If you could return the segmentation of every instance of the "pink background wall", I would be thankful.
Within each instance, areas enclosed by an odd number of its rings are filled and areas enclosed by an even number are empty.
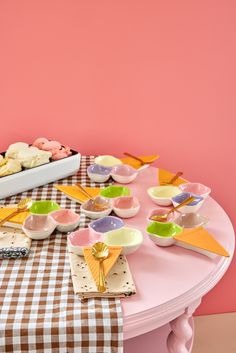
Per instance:
[[[200,181],[212,187],[214,198],[221,204],[236,224],[232,186],[235,182],[235,115],[236,49],[235,45],[236,25],[236,2],[232,0],[118,0],[39,0],[1,0],[0,5],[0,149],[4,150],[10,142],[21,141],[31,142],[35,137],[44,136],[60,140],[87,154],[113,153],[119,155],[125,150],[135,153],[158,153],[162,156],[157,164],[174,171],[183,170],[186,177],[193,181]],[[236,311],[235,293],[236,259],[227,274],[212,292],[206,296],[199,310],[198,314]]]

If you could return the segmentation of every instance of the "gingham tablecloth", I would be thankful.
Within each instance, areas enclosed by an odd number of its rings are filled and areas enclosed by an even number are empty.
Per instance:
[[[48,240],[32,241],[31,252],[28,258],[13,260],[0,260],[0,352],[29,353],[80,353],[97,353],[122,352],[123,340],[122,330],[123,324],[120,299],[90,299],[82,302],[74,295],[70,272],[69,258],[66,250],[67,242],[67,235],[59,233],[52,235]],[[53,182],[46,185],[0,201],[0,204],[17,203],[22,197],[30,197],[34,200],[43,199],[51,199],[57,202],[63,207],[67,207],[79,212],[80,205],[68,199],[65,195],[53,188]],[[96,186],[86,177],[86,167],[93,162],[93,157],[82,157],[80,170],[78,174],[55,183],[69,185],[79,182],[86,186]],[[81,216],[81,228],[85,227],[90,221]]]

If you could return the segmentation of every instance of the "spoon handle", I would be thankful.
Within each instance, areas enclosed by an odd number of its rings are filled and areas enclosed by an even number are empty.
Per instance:
[[[185,205],[190,203],[196,199],[194,198],[196,197],[192,196],[188,198],[182,202],[178,205],[172,208],[172,209],[168,211],[167,215],[180,208]]]
[[[183,175],[183,172],[177,172],[174,176],[168,183],[169,184],[173,184],[179,177]]]
[[[106,290],[105,283],[104,268],[103,264],[103,260],[99,260],[99,284],[98,288],[99,292],[105,292]]]
[[[145,165],[146,163],[140,158],[129,153],[125,152],[124,151],[124,155],[125,155],[134,159],[140,162],[142,164],[140,165]]]
[[[83,188],[85,187],[83,187],[78,183],[76,183],[76,185],[80,190],[83,194],[84,192],[84,195],[88,197],[89,199],[93,200],[94,198]]]
[[[17,210],[11,213],[7,216],[1,220],[0,221],[0,226],[1,226],[6,222],[19,213],[21,212],[18,210]]]

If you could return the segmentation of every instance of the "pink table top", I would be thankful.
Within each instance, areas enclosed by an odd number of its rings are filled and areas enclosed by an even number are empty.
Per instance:
[[[148,187],[158,185],[158,171],[155,167],[150,167],[138,175],[135,181],[128,185],[132,191],[133,195],[139,198],[141,205],[141,209],[137,216],[129,219],[125,220],[125,224],[138,228],[143,232],[144,242],[140,248],[134,253],[127,256],[129,263],[137,289],[137,294],[131,298],[126,298],[122,300],[124,316],[124,338],[130,338],[149,331],[169,321],[172,314],[185,308],[208,292],[221,278],[229,266],[234,250],[234,233],[232,225],[228,217],[222,208],[210,196],[204,203],[199,212],[210,219],[207,228],[223,246],[227,249],[231,256],[227,258],[217,256],[214,260],[198,253],[175,246],[165,248],[156,246],[148,237],[145,231],[147,224],[147,216],[150,211],[159,206],[154,204],[147,194]],[[155,320],[159,322],[153,327]]]

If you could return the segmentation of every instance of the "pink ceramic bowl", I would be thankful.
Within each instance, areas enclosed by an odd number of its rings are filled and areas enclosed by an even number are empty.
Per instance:
[[[154,209],[148,214],[147,221],[150,223],[155,221],[150,218],[155,215],[163,215],[167,213],[170,209],[171,208],[156,208],[158,209]],[[179,215],[178,212],[172,212],[169,216],[168,214],[167,220],[166,222],[162,222],[162,223],[166,223],[173,222],[178,216]]]
[[[118,197],[118,198],[114,200],[113,206],[113,210],[118,217],[125,218],[129,218],[133,217],[138,213],[140,209],[140,205],[139,201],[136,197],[130,196],[125,196],[121,197]]]
[[[61,232],[69,232],[77,228],[79,224],[80,220],[80,215],[69,209],[60,209],[60,210],[53,212],[50,215],[54,220],[57,224],[57,230]]]
[[[23,224],[22,228],[24,232],[28,237],[32,239],[39,240],[44,239],[49,237],[55,229],[57,225],[53,218],[49,215],[46,215],[39,217],[36,215],[29,215],[25,220]]]
[[[128,165],[124,164],[119,164],[121,165],[114,166],[112,170],[111,175],[114,180],[119,183],[126,184],[131,182],[136,178],[138,174],[138,170],[135,169]]]
[[[68,246],[70,251],[78,255],[83,255],[83,247],[90,246],[99,241],[101,241],[101,234],[98,234],[90,232],[89,228],[85,228],[77,231],[73,232],[68,235]]]
[[[208,187],[200,183],[183,183],[185,184],[181,184],[179,187],[182,192],[187,192],[200,196],[204,198],[207,198],[209,195],[211,191],[212,190]]]

